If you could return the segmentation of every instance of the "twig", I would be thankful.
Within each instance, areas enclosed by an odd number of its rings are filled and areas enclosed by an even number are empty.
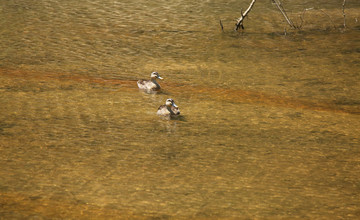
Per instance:
[[[305,12],[309,10],[313,10],[315,8],[306,8],[308,9],[304,9],[303,12],[300,17],[301,21],[300,26],[299,24],[298,28],[301,29],[304,21],[303,17],[304,17]]]
[[[220,20],[220,25],[223,32],[224,30],[224,29],[221,19]]]
[[[331,18],[331,16],[321,9],[319,9],[320,11],[324,13],[324,14],[328,16],[329,20],[330,20],[334,27],[334,29],[336,29],[336,25],[335,24]]]
[[[344,19],[344,23],[343,24],[344,28],[346,28],[346,17],[345,10],[346,0],[344,0],[343,3],[342,7],[342,11]]]
[[[300,17],[301,21],[301,24],[296,28],[301,29],[303,24],[304,20],[303,18],[306,11],[312,10],[315,8],[307,8],[306,10],[305,8],[302,14]],[[334,27],[335,30],[336,28],[336,26],[333,21],[330,15],[325,12],[324,10],[320,9],[318,10],[320,11],[328,17]]]
[[[244,29],[243,22],[244,19],[248,14],[254,5],[256,1],[257,0],[252,0],[252,1],[247,9],[243,14],[241,10],[241,16],[237,21],[235,29],[236,32],[240,27],[243,29]]]
[[[295,29],[296,29],[296,27],[291,20],[287,15],[280,1],[281,0],[273,0],[273,1],[276,5],[285,18],[287,22],[290,26],[291,27]]]

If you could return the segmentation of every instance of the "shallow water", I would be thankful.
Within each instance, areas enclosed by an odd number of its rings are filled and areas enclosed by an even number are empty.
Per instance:
[[[0,1],[0,167],[0,219],[65,218],[73,219],[103,218],[235,218],[325,218],[356,219],[360,214],[360,173],[359,148],[360,138],[359,33],[360,3],[347,3],[347,29],[343,28],[341,5],[336,1],[301,1],[283,2],[290,16],[298,23],[304,8],[315,8],[305,13],[302,31],[296,31],[289,29],[274,5],[270,1],[258,2],[245,23],[245,31],[234,33],[234,19],[238,17],[240,9],[247,7],[248,1],[88,1]],[[151,71],[158,71],[164,80],[160,82],[164,90],[157,94],[147,94],[137,89],[136,80],[149,77]],[[156,115],[156,110],[170,96],[180,108],[182,117],[174,120],[163,120]],[[225,27],[223,32],[220,27],[219,18]]]

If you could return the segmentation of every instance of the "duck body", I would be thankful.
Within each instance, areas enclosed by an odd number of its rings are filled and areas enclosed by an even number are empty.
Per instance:
[[[169,98],[168,100],[167,98],[165,105],[163,105],[159,106],[157,113],[157,115],[164,116],[168,116],[170,117],[180,115],[180,111],[178,107],[175,103],[174,100]]]
[[[157,83],[156,79],[162,79],[164,78],[160,77],[159,73],[155,72],[151,73],[151,79],[149,80],[139,80],[138,79],[137,84],[139,88],[140,89],[148,91],[159,91],[161,88],[159,84]]]

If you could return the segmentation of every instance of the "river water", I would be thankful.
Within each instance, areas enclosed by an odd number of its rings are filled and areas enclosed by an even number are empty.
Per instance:
[[[276,7],[269,1],[258,1],[244,22],[245,30],[233,32],[235,20],[251,1],[223,1],[155,0],[151,1],[103,0],[70,0],[66,1],[46,0],[0,0],[0,219],[146,219],[151,218],[168,219],[262,219],[285,218],[357,219],[360,215],[360,37],[360,2],[348,1],[346,5],[346,28],[343,27],[342,1],[282,1],[289,16],[298,25],[303,21],[301,30],[291,30]],[[149,78],[151,71],[158,71],[164,79],[160,83],[163,89],[159,94],[149,94],[139,91],[136,84],[137,79]],[[168,98],[173,98],[180,109],[182,117],[174,120],[164,120],[156,115],[157,108]],[[220,19],[224,27],[223,32],[219,23]]]

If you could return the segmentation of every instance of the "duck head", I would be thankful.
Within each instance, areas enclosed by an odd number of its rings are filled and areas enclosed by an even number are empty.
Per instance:
[[[180,113],[180,111],[178,107],[175,103],[173,99],[169,98],[170,99],[167,99],[165,104],[169,110],[169,111],[173,113],[170,114],[179,115]]]
[[[151,79],[156,79],[157,78],[162,80],[164,78],[160,77],[160,76],[158,72],[152,72],[151,75]]]
[[[165,104],[167,105],[165,106],[171,107],[172,106],[176,108],[178,108],[178,107],[175,103],[173,99],[169,98],[170,99],[167,99]]]

